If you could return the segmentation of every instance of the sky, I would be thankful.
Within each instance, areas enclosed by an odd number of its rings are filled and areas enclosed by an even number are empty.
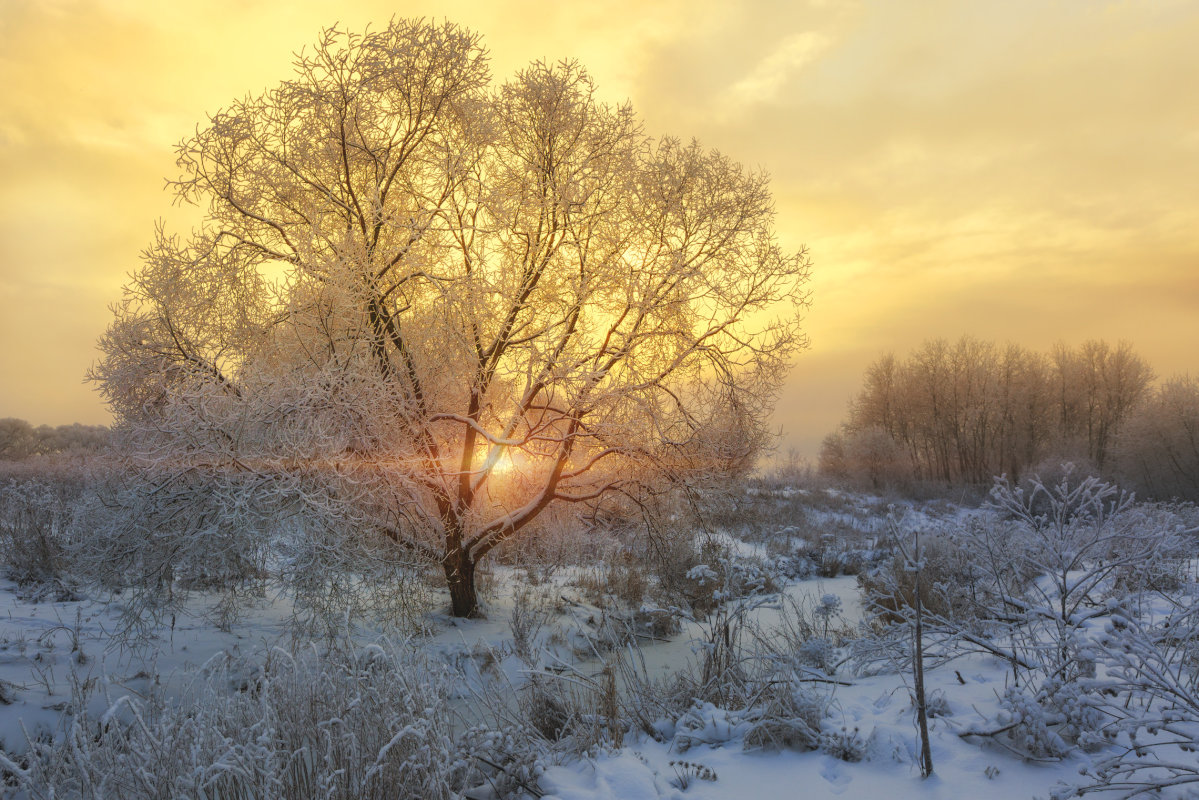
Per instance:
[[[239,97],[262,92],[289,77],[292,55],[334,23],[357,30],[400,16],[453,20],[482,34],[497,82],[534,60],[578,59],[590,71],[606,101],[631,102],[651,134],[692,137],[772,176],[779,239],[788,250],[807,245],[813,263],[812,302],[804,323],[812,346],[796,359],[773,416],[782,444],[810,458],[841,419],[866,367],[884,352],[906,353],[929,338],[971,336],[1043,350],[1092,338],[1127,339],[1163,378],[1199,369],[1199,2],[1067,0],[946,1],[624,0],[617,2],[290,0],[0,0],[0,417],[21,417],[35,424],[108,423],[109,413],[83,374],[98,357],[95,345],[159,218],[178,231],[194,223],[194,210],[173,206],[163,179],[176,176],[173,146],[209,116]]]

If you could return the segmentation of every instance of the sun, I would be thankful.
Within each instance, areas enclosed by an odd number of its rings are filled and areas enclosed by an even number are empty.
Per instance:
[[[508,447],[493,448],[487,447],[481,447],[476,462],[478,471],[489,471],[489,476],[493,478],[503,478],[518,474],[517,462],[513,459],[512,448]]]
[[[492,467],[492,471],[493,475],[502,476],[508,475],[516,471],[516,466],[509,451],[505,450],[494,463]]]

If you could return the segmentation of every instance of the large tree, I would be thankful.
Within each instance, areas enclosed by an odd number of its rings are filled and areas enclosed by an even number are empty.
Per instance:
[[[205,210],[204,222],[184,240],[160,230],[116,308],[94,373],[138,462],[146,494],[229,478],[309,496],[304,514],[349,515],[356,532],[442,564],[456,616],[471,615],[478,607],[473,574],[481,558],[554,507],[588,505],[746,465],[763,442],[764,424],[789,358],[804,342],[798,323],[809,266],[804,252],[786,254],[777,245],[767,178],[693,142],[647,138],[630,108],[600,103],[587,73],[575,63],[535,64],[493,89],[478,36],[451,24],[399,21],[364,35],[329,29],[316,47],[297,56],[295,78],[216,114],[179,146],[178,197]]]

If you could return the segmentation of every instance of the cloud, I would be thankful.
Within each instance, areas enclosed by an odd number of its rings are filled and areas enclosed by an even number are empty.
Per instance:
[[[786,37],[780,46],[757,63],[751,72],[726,90],[726,100],[730,114],[739,112],[746,106],[773,101],[778,97],[786,82],[799,70],[816,59],[832,45],[832,39],[817,31],[805,31]]]

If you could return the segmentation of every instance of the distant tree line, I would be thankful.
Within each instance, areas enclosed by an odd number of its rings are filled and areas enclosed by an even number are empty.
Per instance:
[[[76,424],[56,426],[42,425],[35,427],[25,420],[14,418],[0,419],[0,460],[17,461],[36,455],[45,455],[69,452],[89,453],[98,451],[105,447],[109,440],[110,430],[104,426]]]
[[[1135,489],[1143,496],[1153,498],[1176,498],[1199,502],[1199,379],[1191,377],[1176,377],[1162,384],[1135,410],[1122,429],[1117,442],[1115,475],[1126,485]]]
[[[874,488],[914,481],[984,485],[1002,473],[1015,480],[1044,465],[1071,461],[1090,472],[1118,478],[1150,496],[1199,498],[1199,383],[1184,377],[1153,387],[1154,372],[1126,341],[1113,346],[1102,340],[1091,340],[1074,349],[1060,344],[1044,354],[1012,344],[1004,346],[967,336],[952,344],[941,338],[928,341],[904,360],[886,353],[867,368],[863,386],[840,429],[825,438],[820,455],[820,471],[833,477],[850,478]]]

